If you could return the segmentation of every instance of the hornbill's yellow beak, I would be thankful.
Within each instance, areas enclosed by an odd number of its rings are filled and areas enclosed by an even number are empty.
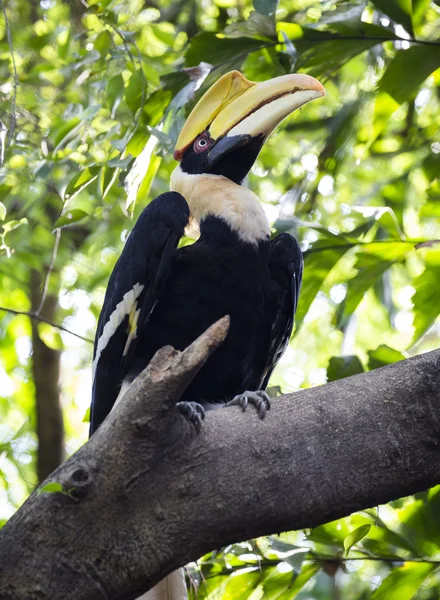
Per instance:
[[[248,81],[239,71],[233,71],[223,76],[203,95],[188,117],[177,141],[174,158],[181,161],[187,150],[191,148],[198,136],[205,132],[209,139],[209,148],[206,154],[208,167],[212,167],[233,151],[246,146],[252,149],[252,164],[265,141],[279,123],[295,110],[311,100],[325,95],[324,87],[313,77],[303,74],[289,74],[259,83]]]

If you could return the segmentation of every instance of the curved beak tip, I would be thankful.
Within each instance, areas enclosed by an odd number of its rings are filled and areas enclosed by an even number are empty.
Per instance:
[[[318,80],[311,76],[306,76],[308,80],[308,81],[305,87],[309,89],[317,92],[317,97],[321,97],[326,95],[326,91],[324,87]]]
[[[326,95],[326,91],[323,85],[319,82],[317,82],[316,90],[318,93],[320,97]]]

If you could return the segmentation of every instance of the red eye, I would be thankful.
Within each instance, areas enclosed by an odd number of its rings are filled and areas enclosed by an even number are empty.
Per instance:
[[[201,153],[205,151],[211,145],[211,141],[209,137],[204,134],[204,135],[200,136],[194,143],[194,144],[193,148],[196,153]]]

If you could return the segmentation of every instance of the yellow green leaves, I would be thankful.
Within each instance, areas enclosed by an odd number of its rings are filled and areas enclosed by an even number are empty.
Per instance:
[[[371,600],[411,600],[429,575],[436,569],[436,565],[425,563],[407,563],[394,569],[377,589],[372,593]]]

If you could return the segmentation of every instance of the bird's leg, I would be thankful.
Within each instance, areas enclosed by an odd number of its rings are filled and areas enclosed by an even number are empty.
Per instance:
[[[226,407],[233,406],[240,406],[244,412],[246,411],[248,404],[254,405],[258,412],[260,418],[264,419],[266,412],[271,408],[270,398],[266,391],[262,390],[258,390],[256,391],[246,391],[236,396],[224,406]]]
[[[203,422],[205,418],[205,410],[202,405],[196,402],[189,401],[191,402],[178,402],[176,406],[179,411],[186,420],[193,424],[198,434],[200,432]]]

